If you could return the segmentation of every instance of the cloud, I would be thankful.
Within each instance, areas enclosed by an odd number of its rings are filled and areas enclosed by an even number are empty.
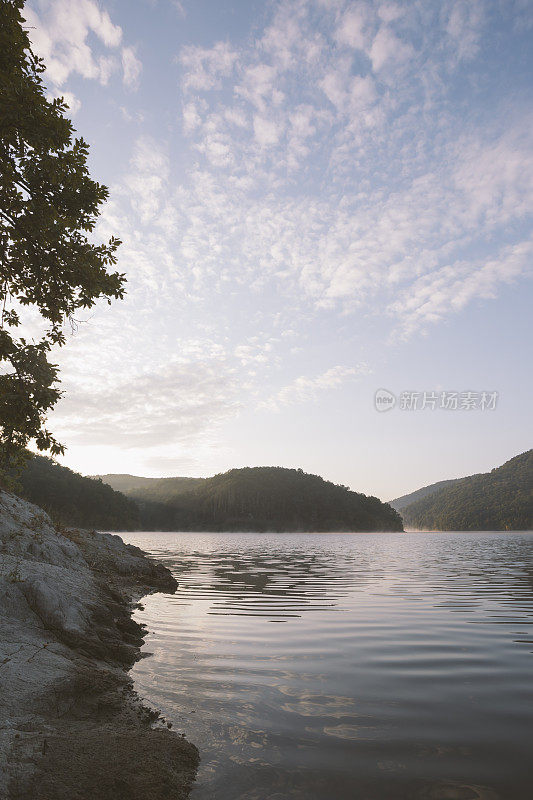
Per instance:
[[[246,175],[251,184],[237,188],[236,180],[208,170],[195,170],[188,187],[182,186],[178,195],[180,222],[175,232],[179,240],[172,248],[181,253],[183,269],[193,275],[196,288],[202,292],[227,291],[230,286],[246,286],[252,294],[274,284],[285,300],[309,311],[337,307],[347,311],[364,306],[372,308],[382,292],[393,293],[449,262],[451,254],[460,260],[463,248],[486,247],[485,242],[499,231],[506,232],[511,221],[523,218],[533,200],[533,156],[528,150],[527,133],[516,129],[487,142],[467,134],[448,144],[436,163],[425,164],[419,175],[405,177],[385,192],[380,186],[351,194],[297,195],[269,195],[258,191],[257,175]],[[296,122],[296,128],[312,137],[311,112],[308,108]],[[269,146],[276,149],[277,131]],[[226,141],[231,153],[232,137]]]
[[[282,97],[281,93],[276,90],[276,78],[277,72],[276,68],[271,65],[264,63],[246,67],[241,82],[236,84],[234,90],[236,94],[251,103],[255,108],[261,112],[265,110],[269,102],[273,105],[278,105]]]
[[[372,43],[369,53],[372,63],[373,70],[378,73],[385,65],[390,64],[396,65],[405,61],[413,56],[414,51],[410,44],[403,42],[386,26],[382,26],[378,32]]]
[[[152,222],[163,205],[166,194],[169,170],[169,160],[164,147],[151,137],[141,136],[135,141],[132,157],[130,162],[131,170],[124,180],[124,188],[127,192],[132,206],[142,224]]]
[[[99,309],[60,360],[80,405],[63,405],[64,423],[76,437],[76,408],[87,401],[99,441],[116,441],[133,448],[151,439],[162,443],[168,417],[171,442],[211,441],[212,431],[248,403],[272,410],[312,401],[362,374],[363,366],[337,366],[310,377],[300,355],[325,345],[344,353],[346,329],[364,333],[379,324],[380,338],[415,336],[529,275],[531,254],[529,230],[533,200],[532,124],[527,106],[492,85],[490,114],[478,89],[490,74],[495,40],[489,37],[486,6],[474,1],[471,9],[458,2],[400,4],[286,0],[265,10],[266,22],[237,42],[215,42],[212,47],[185,46],[179,54],[182,115],[178,130],[136,138],[126,173],[116,179],[96,233],[103,238],[118,233],[123,240],[118,267],[128,274],[127,298],[109,316]],[[97,67],[101,56],[117,57],[126,47],[122,41],[110,48],[90,34],[91,56]],[[110,383],[101,415],[95,401],[106,381]],[[150,363],[150,373],[129,374],[130,366]],[[79,422],[79,436],[91,439],[90,422]],[[87,385],[87,374],[95,375],[96,385]],[[180,159],[169,158],[175,147],[180,149]]]
[[[450,7],[446,30],[451,42],[455,53],[455,60],[460,61],[473,59],[479,51],[481,31],[484,20],[484,14],[483,3],[478,0],[456,0]]]
[[[140,76],[142,71],[142,62],[137,58],[135,48],[130,46],[122,48],[122,53],[123,83],[129,88],[134,89],[138,88]]]
[[[59,92],[47,94],[47,100],[52,100],[58,97],[62,97],[66,103],[71,114],[74,115],[78,112],[81,107],[81,102],[72,92],[66,91]]]
[[[378,16],[386,23],[390,23],[402,17],[406,10],[396,3],[392,2],[382,2],[378,8]]]
[[[475,299],[492,299],[496,297],[501,284],[508,284],[524,274],[533,275],[532,259],[533,255],[533,239],[501,249],[496,257],[474,263],[461,261],[443,267],[418,279],[388,308],[403,320],[399,333],[405,338],[430,324],[441,321],[451,314],[457,313]]]
[[[184,88],[206,91],[219,87],[221,79],[230,75],[238,55],[227,42],[218,42],[211,48],[203,48],[198,46],[190,45],[183,48],[179,60],[183,70],[183,76],[182,80]]]
[[[234,351],[234,355],[239,361],[241,365],[254,367],[267,364],[271,365],[274,363],[279,364],[279,358],[274,355],[275,346],[281,341],[276,337],[271,337],[265,340],[258,336],[251,336],[244,343],[237,346]]]
[[[201,123],[201,117],[198,108],[197,103],[193,101],[190,101],[183,106],[182,115],[184,134],[190,135]]]
[[[171,0],[171,1],[173,5],[177,10],[181,17],[184,18],[187,16],[185,8],[183,4],[180,0]]]
[[[297,1],[275,5],[272,22],[247,45],[232,50],[231,69],[226,70],[220,95],[195,95],[186,120],[192,148],[207,159],[191,168],[180,198],[196,209],[191,218],[185,210],[184,259],[193,266],[198,286],[204,281],[241,285],[258,292],[271,284],[305,314],[337,309],[345,314],[364,307],[378,314],[380,308],[402,309],[388,299],[450,263],[463,262],[476,271],[476,255],[486,250],[487,240],[514,238],[517,247],[524,237],[517,227],[531,204],[532,149],[528,136],[529,124],[520,113],[503,128],[480,125],[450,111],[453,106],[448,87],[450,38],[459,33],[461,19],[481,43],[483,12],[478,2],[469,10],[456,1],[447,3],[441,14],[432,7],[424,7],[424,26],[413,10],[393,3],[354,4],[342,12],[340,3],[322,3],[319,18],[309,3]],[[309,43],[320,52],[320,59],[305,60],[301,54]],[[286,30],[282,46],[276,48],[274,31]],[[213,273],[214,249],[220,272]],[[217,43],[212,50],[214,60],[223,43]],[[209,52],[202,51],[202,61],[211,62]]]
[[[273,396],[269,399],[259,403],[259,407],[275,411],[290,405],[316,401],[321,393],[337,388],[346,382],[358,376],[368,374],[370,368],[365,364],[359,364],[353,367],[336,366],[329,369],[323,373],[313,377],[301,376],[297,378],[291,383],[283,387]]]
[[[200,362],[176,363],[152,373],[144,373],[106,389],[100,386],[92,390],[72,387],[58,405],[53,421],[55,430],[74,444],[106,445],[110,443],[125,448],[154,447],[158,445],[189,445],[209,438],[220,423],[238,412],[240,404],[236,397],[234,381],[223,362],[205,360]]]
[[[264,147],[277,144],[280,138],[281,133],[280,126],[274,121],[255,114],[253,123],[255,138],[260,147]]]
[[[345,12],[337,29],[335,38],[340,43],[355,49],[366,50],[369,40],[369,34],[370,12],[366,4],[359,4],[354,7],[349,9]]]
[[[375,81],[371,75],[361,76],[355,76],[351,75],[348,67],[344,72],[340,69],[327,73],[320,85],[326,96],[339,113],[353,120],[365,109],[374,104],[377,99],[377,95]]]
[[[103,11],[94,0],[49,0],[39,5],[39,14],[35,9],[35,4],[28,4],[23,11],[29,33],[35,52],[45,60],[47,78],[57,87],[63,86],[71,74],[78,74],[85,78],[97,80],[104,86],[118,65],[117,58],[105,51],[116,51],[122,40],[122,29],[113,23],[107,11]],[[103,48],[103,52],[98,53],[95,44],[90,43],[91,33],[95,36]]]

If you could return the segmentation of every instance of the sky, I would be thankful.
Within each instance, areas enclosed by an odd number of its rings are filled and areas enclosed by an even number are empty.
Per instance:
[[[95,234],[100,241],[116,234],[121,240],[118,269],[127,274],[127,298],[80,314],[77,329],[53,359],[60,365],[65,393],[48,425],[68,448],[62,463],[84,474],[123,472],[151,476],[206,476],[235,467],[265,465],[297,467],[386,500],[441,479],[487,471],[531,446],[532,362],[531,350],[533,162],[533,4],[527,0],[412,0],[408,2],[329,0],[30,0],[24,11],[34,48],[47,64],[45,79],[49,96],[65,96],[76,130],[90,143],[90,175],[111,189]],[[376,391],[394,396],[394,407],[376,408]]]

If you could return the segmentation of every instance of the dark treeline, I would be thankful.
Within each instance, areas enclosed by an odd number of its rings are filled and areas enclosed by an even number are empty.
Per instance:
[[[205,479],[183,477],[150,479],[127,475],[104,475],[103,479],[83,477],[45,457],[33,456],[18,479],[21,496],[42,507],[56,520],[66,525],[106,530],[287,531],[376,531],[402,530],[402,518],[390,505],[299,470],[271,467],[237,469]],[[434,485],[423,489],[425,496],[401,509],[403,520],[409,527],[433,530],[525,530],[533,528],[533,451],[529,450],[489,473]]]
[[[139,529],[141,525],[138,507],[135,502],[101,481],[82,476],[46,457],[36,455],[28,460],[22,472],[16,479],[18,484],[17,493],[25,499],[39,506],[49,514],[54,521],[68,526],[104,530],[132,530]]]
[[[475,475],[455,481],[418,501],[400,509],[405,523],[411,527],[427,530],[531,530],[533,526],[533,450],[529,450],[488,473]]]
[[[231,470],[207,479],[197,480],[188,485],[175,483],[178,479],[161,479],[156,486],[130,489],[129,494],[139,505],[143,528],[168,530],[263,531],[402,531],[401,517],[396,511],[376,498],[363,495],[299,470],[276,467],[258,467]]]

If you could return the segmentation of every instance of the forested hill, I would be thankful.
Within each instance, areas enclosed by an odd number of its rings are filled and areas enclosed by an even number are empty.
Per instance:
[[[413,492],[391,500],[389,504],[395,509],[400,512],[407,506],[422,499],[428,495],[433,494],[441,489],[454,483],[460,479],[447,479],[421,488]]]
[[[528,450],[488,473],[475,475],[458,480],[401,509],[401,513],[406,526],[427,530],[533,530],[533,450]]]
[[[28,462],[22,474],[18,479],[20,487],[17,493],[22,497],[44,509],[54,520],[69,526],[102,530],[135,530],[141,527],[138,507],[134,502],[101,481],[82,476],[46,457],[35,455]]]
[[[204,482],[205,478],[176,477],[162,478],[149,478],[124,474],[106,474],[91,476],[95,479],[100,479],[114,489],[138,501],[152,501],[167,504],[173,501],[175,497],[189,491]]]
[[[396,511],[376,498],[363,495],[299,470],[276,467],[258,467],[231,470],[207,479],[192,479],[188,492],[184,483],[172,485],[171,481],[184,479],[160,479],[158,485],[130,490],[130,496],[135,498],[139,504],[143,528],[156,528],[169,530],[304,531],[402,531],[402,521]]]

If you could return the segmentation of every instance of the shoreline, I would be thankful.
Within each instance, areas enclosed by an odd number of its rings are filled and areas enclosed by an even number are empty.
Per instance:
[[[165,800],[169,797],[184,800],[189,795],[200,759],[196,747],[164,725],[153,726],[160,714],[144,706],[134,690],[129,671],[139,657],[145,629],[130,617],[140,598],[155,591],[174,592],[178,584],[167,569],[115,535],[55,527],[45,512],[5,491],[0,491],[0,605],[4,622],[0,650],[0,796],[13,800],[89,800]]]

